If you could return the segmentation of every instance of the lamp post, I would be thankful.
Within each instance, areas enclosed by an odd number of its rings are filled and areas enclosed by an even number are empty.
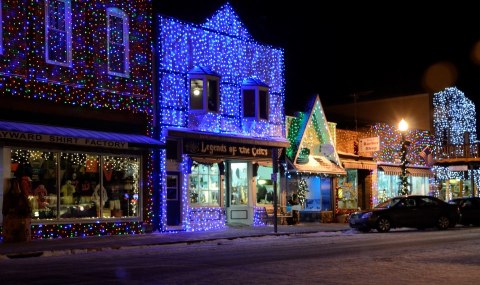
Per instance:
[[[408,148],[410,145],[410,141],[406,141],[405,134],[408,129],[408,123],[403,119],[402,119],[399,124],[398,128],[401,133],[401,167],[400,184],[399,195],[405,195],[409,194],[409,192],[408,185],[409,187],[408,178],[406,172],[406,166],[409,162],[407,160],[407,156]]]

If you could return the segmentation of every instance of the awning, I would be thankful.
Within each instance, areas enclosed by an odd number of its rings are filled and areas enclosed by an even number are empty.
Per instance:
[[[299,172],[308,173],[321,174],[344,175],[346,174],[346,171],[340,166],[324,157],[320,156],[316,156],[310,155],[307,162],[301,163],[295,163],[293,164],[295,171]]]
[[[426,168],[408,167],[406,169],[407,173],[406,171],[407,176],[428,177],[433,177],[433,173],[430,169]],[[378,166],[383,170],[385,174],[390,175],[401,175],[402,170],[400,166],[394,166],[388,165],[390,166],[383,165]]]
[[[0,121],[0,140],[7,140],[29,142],[36,142],[53,143],[93,147],[116,148],[126,148],[135,146],[154,147],[158,148],[163,145],[161,142],[150,137],[143,135],[120,133],[107,132],[72,128],[54,126],[14,122],[4,121]]]
[[[372,161],[353,160],[349,159],[340,159],[345,169],[358,169],[375,170],[377,169],[377,165],[376,162]]]
[[[173,128],[169,128],[167,131],[167,135],[170,137],[187,138],[185,139],[203,140],[216,141],[234,143],[244,144],[249,145],[256,145],[268,147],[281,148],[285,148],[290,146],[289,141],[283,138],[276,138],[278,139],[268,137],[264,138],[254,138],[250,136],[245,136],[225,133],[225,134],[214,133],[193,131],[183,129]]]
[[[409,175],[413,176],[426,177],[432,177],[434,176],[432,171],[430,169],[424,168],[415,168],[407,167],[407,171]]]
[[[385,174],[390,175],[401,175],[401,167],[397,166],[389,166],[381,165],[380,167],[384,172]]]

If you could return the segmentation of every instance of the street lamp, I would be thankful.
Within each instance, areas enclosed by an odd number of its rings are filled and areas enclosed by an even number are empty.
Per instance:
[[[409,163],[406,158],[407,158],[408,147],[410,146],[410,141],[406,141],[405,134],[408,129],[408,123],[403,119],[402,119],[399,124],[398,128],[401,133],[401,167],[400,184],[399,195],[405,195],[409,194],[408,185],[409,187],[408,178],[406,172],[406,165]]]

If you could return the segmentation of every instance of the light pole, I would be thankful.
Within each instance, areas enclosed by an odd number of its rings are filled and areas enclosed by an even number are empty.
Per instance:
[[[408,178],[406,172],[406,166],[409,162],[407,160],[407,156],[408,148],[410,145],[410,141],[406,141],[405,134],[408,129],[408,123],[403,119],[402,119],[399,124],[398,128],[401,133],[401,167],[400,184],[399,195],[405,195],[409,194],[409,192],[408,185],[409,187]]]

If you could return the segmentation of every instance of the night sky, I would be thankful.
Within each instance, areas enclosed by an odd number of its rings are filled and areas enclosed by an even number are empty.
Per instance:
[[[230,0],[231,4],[256,41],[285,49],[286,95],[286,114],[291,115],[296,111],[303,111],[312,97],[319,93],[323,106],[344,102],[353,102],[352,94],[359,94],[359,100],[437,92],[448,86],[455,86],[477,104],[477,112],[480,104],[480,18],[474,5],[442,4],[421,7],[405,1],[387,1],[383,5],[376,1],[371,4],[361,1],[334,3],[327,1],[294,1]],[[221,0],[153,0],[157,12],[189,22],[202,23],[227,1]]]

